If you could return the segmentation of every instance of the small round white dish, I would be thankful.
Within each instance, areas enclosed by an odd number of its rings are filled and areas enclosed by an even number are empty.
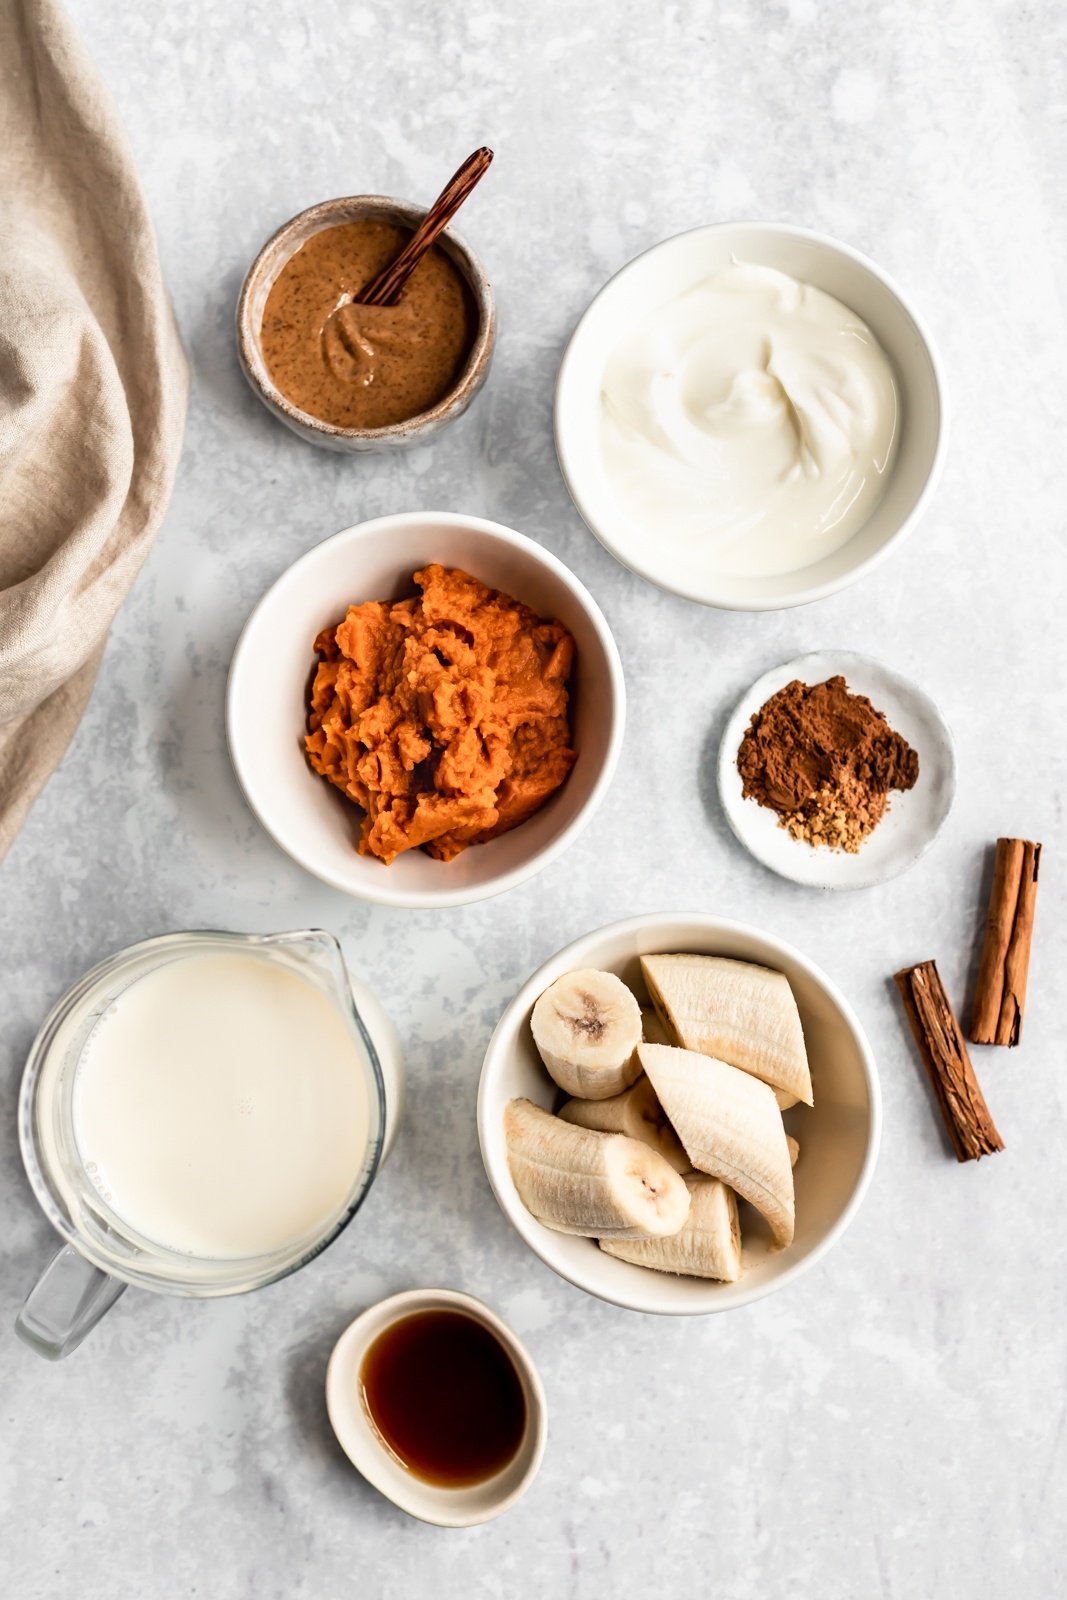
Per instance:
[[[724,813],[736,837],[761,863],[780,875],[805,886],[829,889],[858,889],[884,882],[907,870],[931,847],[949,814],[956,790],[956,759],[952,734],[935,702],[914,683],[878,661],[853,652],[827,651],[804,654],[766,673],[746,691],[727,724],[718,753],[718,790]],[[891,793],[887,814],[855,854],[814,846],[794,838],[780,825],[775,812],[744,796],[736,755],[751,718],[771,696],[795,678],[812,686],[838,674],[844,676],[850,691],[867,697],[919,754],[919,778],[912,791]]]
[[[815,601],[841,590],[872,570],[915,524],[933,492],[944,460],[947,432],[945,383],[937,352],[920,317],[903,292],[872,260],[837,240],[807,229],[772,222],[737,222],[698,227],[660,242],[630,262],[604,285],[581,318],[566,349],[558,375],[554,410],[556,450],[562,473],[576,507],[595,536],[623,565],[668,591],[709,606],[754,611],[781,609]],[[900,399],[900,438],[886,488],[869,517],[846,544],[817,562],[785,574],[751,577],[702,572],[661,537],[651,538],[630,526],[603,465],[600,437],[601,393],[604,370],[624,330],[735,261],[777,269],[840,300],[869,326],[893,366]]]
[[[348,1326],[331,1353],[326,1376],[326,1401],[331,1424],[343,1450],[364,1478],[408,1515],[437,1526],[459,1528],[487,1522],[510,1508],[526,1492],[540,1467],[547,1436],[547,1405],[542,1383],[530,1355],[512,1330],[482,1302],[468,1295],[451,1290],[417,1290],[397,1294],[367,1309]],[[521,1382],[526,1402],[527,1422],[524,1438],[513,1460],[499,1473],[482,1483],[458,1488],[443,1488],[422,1480],[405,1467],[385,1444],[371,1420],[362,1396],[361,1369],[366,1351],[381,1332],[401,1318],[413,1313],[444,1309],[464,1312],[490,1329],[508,1353]]]
[[[603,614],[583,584],[553,554],[528,537],[497,523],[456,513],[420,512],[381,517],[346,529],[308,551],[277,580],[255,607],[238,641],[229,673],[226,719],[230,756],[247,801],[269,834],[300,865],[330,885],[360,899],[398,907],[443,908],[472,902],[506,891],[536,874],[567,848],[593,816],[611,782],[621,749],[625,722],[625,686],[619,654]],[[303,749],[308,688],[315,662],[313,640],[324,627],[342,620],[349,603],[394,599],[413,592],[412,573],[433,561],[463,570],[534,608],[541,616],[558,618],[575,637],[576,655],[571,704],[572,734],[579,757],[566,782],[536,815],[504,835],[468,849],[452,862],[440,862],[415,848],[390,864],[356,853],[362,811],[308,766]]]
[[[478,1093],[478,1131],[484,1166],[501,1209],[530,1250],[559,1275],[586,1292],[628,1310],[675,1315],[705,1314],[739,1308],[794,1283],[836,1244],[857,1212],[874,1172],[881,1131],[881,1098],[874,1057],[863,1029],[847,1000],[826,974],[795,947],[755,927],[699,913],[662,913],[627,919],[587,934],[556,954],[528,979],[501,1017],[485,1054]],[[665,1274],[606,1255],[593,1240],[553,1231],[534,1218],[520,1199],[508,1167],[503,1113],[510,1098],[526,1096],[547,1110],[555,1105],[558,1093],[541,1060],[531,1034],[530,1015],[537,998],[562,974],[587,966],[616,973],[644,1004],[649,1002],[638,958],[651,953],[688,953],[725,956],[770,967],[787,976],[799,1010],[812,1071],[814,1107],[797,1106],[785,1114],[786,1128],[801,1144],[796,1170],[796,1235],[788,1250],[772,1250],[767,1232],[746,1206],[742,1222],[743,1275],[735,1284]]]

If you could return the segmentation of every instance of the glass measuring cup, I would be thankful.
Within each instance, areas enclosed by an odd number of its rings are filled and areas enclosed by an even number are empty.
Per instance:
[[[402,1108],[403,1084],[399,1045],[390,1022],[373,995],[348,972],[338,940],[325,931],[310,930],[269,936],[203,931],[170,934],[134,945],[94,967],[61,998],[43,1024],[30,1051],[21,1086],[18,1117],[20,1145],[31,1187],[48,1220],[66,1241],[29,1294],[15,1325],[21,1337],[40,1353],[55,1360],[73,1351],[129,1284],[164,1293],[200,1297],[240,1294],[278,1280],[310,1261],[338,1236],[357,1211],[394,1139]],[[138,1233],[111,1208],[99,1178],[83,1162],[73,1131],[73,1085],[88,1039],[125,989],[147,974],[190,955],[237,950],[296,972],[327,996],[350,1029],[364,1078],[369,1129],[359,1168],[341,1207],[324,1225],[272,1252],[248,1258],[199,1258],[172,1250]]]

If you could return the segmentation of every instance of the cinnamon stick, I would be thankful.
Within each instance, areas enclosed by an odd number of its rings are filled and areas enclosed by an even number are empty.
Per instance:
[[[1012,838],[997,839],[995,863],[982,952],[972,1008],[969,1035],[972,1042],[1013,1047],[1019,1043],[1023,1018],[1041,851],[1041,844]]]
[[[354,297],[356,302],[365,305],[395,305],[405,285],[424,255],[451,220],[484,175],[493,159],[493,150],[483,146],[471,154],[450,179],[398,256]]]
[[[950,1005],[933,961],[926,961],[897,973],[894,979],[957,1160],[963,1162],[1002,1150],[1004,1145],[993,1122],[973,1070],[962,1031]]]

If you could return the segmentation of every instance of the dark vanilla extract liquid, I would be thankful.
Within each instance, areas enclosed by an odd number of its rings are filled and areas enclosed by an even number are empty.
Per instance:
[[[384,1330],[367,1350],[360,1373],[363,1400],[372,1421],[387,1446],[406,1468],[423,1480],[438,1487],[459,1488],[486,1481],[510,1463],[519,1450],[526,1429],[527,1409],[523,1386],[511,1358],[496,1336],[481,1323],[462,1311],[436,1310],[406,1315]]]

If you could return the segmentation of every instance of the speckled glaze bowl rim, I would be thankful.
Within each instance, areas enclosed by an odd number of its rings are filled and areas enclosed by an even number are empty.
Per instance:
[[[927,324],[901,286],[869,256],[833,236],[797,225],[755,218],[699,224],[658,241],[629,260],[603,283],[583,312],[569,337],[558,371],[553,403],[553,426],[556,455],[562,477],[576,509],[596,539],[621,565],[670,594],[715,609],[748,612],[785,610],[819,601],[852,586],[882,563],[910,533],[928,507],[939,482],[947,452],[949,413],[944,366]],[[659,252],[666,253],[680,241],[699,234],[720,234],[738,230],[762,231],[770,235],[810,242],[835,253],[871,275],[894,297],[914,327],[930,365],[938,413],[938,438],[923,487],[898,527],[875,551],[837,575],[779,598],[762,597],[745,602],[676,585],[656,573],[653,562],[638,562],[623,554],[587,506],[575,476],[561,418],[566,387],[571,383],[576,341],[595,306],[618,285],[619,281]]]
[[[831,1252],[855,1218],[873,1179],[880,1147],[883,1115],[880,1082],[874,1053],[858,1015],[834,980],[798,947],[757,925],[701,912],[667,911],[620,919],[584,933],[538,966],[503,1011],[485,1052],[478,1085],[477,1118],[479,1145],[487,1177],[502,1212],[528,1249],[551,1271],[591,1296],[630,1311],[668,1316],[718,1315],[747,1306],[797,1282]],[[649,932],[680,948],[691,935],[690,930],[757,943],[767,952],[758,959],[772,964],[783,959],[801,968],[834,1009],[850,1037],[867,1094],[866,1143],[862,1162],[847,1200],[809,1253],[792,1261],[782,1252],[783,1269],[774,1277],[745,1289],[742,1282],[726,1285],[702,1280],[686,1306],[665,1304],[659,1289],[660,1274],[648,1270],[638,1291],[610,1291],[595,1275],[562,1263],[541,1240],[543,1230],[523,1204],[508,1177],[503,1125],[492,1103],[496,1079],[505,1068],[540,993],[561,973],[598,963],[606,939]]]
[[[242,368],[254,392],[269,409],[278,412],[300,431],[321,435],[325,439],[394,444],[443,425],[462,412],[484,382],[495,342],[496,318],[494,297],[486,270],[466,240],[449,226],[439,237],[458,256],[476,308],[478,323],[475,338],[457,383],[434,406],[400,422],[374,429],[337,427],[297,407],[275,386],[267,371],[260,343],[260,328],[252,326],[252,299],[273,252],[288,236],[310,223],[321,224],[311,229],[312,233],[365,215],[389,213],[389,219],[399,213],[413,229],[425,217],[426,207],[384,195],[361,194],[321,201],[294,215],[267,239],[254,258],[243,281],[236,309],[236,336]],[[287,253],[283,267],[300,246]]]
[[[439,1527],[459,1528],[480,1525],[502,1515],[526,1493],[541,1467],[547,1439],[547,1400],[540,1374],[528,1350],[506,1321],[479,1299],[461,1291],[446,1289],[419,1289],[399,1292],[366,1308],[344,1329],[330,1355],[325,1380],[327,1412],[337,1440],[354,1467],[375,1489],[410,1516]],[[527,1428],[520,1451],[529,1443],[529,1460],[517,1483],[477,1512],[463,1503],[470,1490],[439,1487],[416,1477],[396,1461],[368,1414],[358,1387],[359,1370],[366,1352],[375,1338],[407,1315],[438,1309],[462,1311],[495,1334],[517,1369],[527,1402]],[[397,1479],[406,1492],[398,1495],[379,1468],[388,1461],[401,1468]],[[492,1479],[470,1489],[486,1491],[492,1487]]]

